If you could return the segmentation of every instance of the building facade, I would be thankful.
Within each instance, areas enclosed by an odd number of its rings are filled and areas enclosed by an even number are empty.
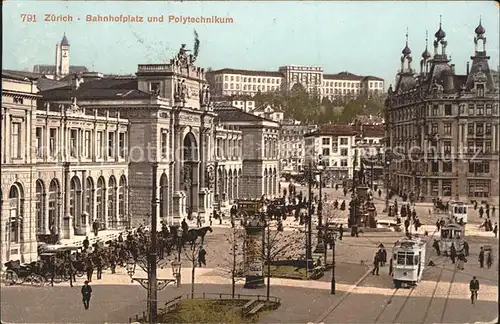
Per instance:
[[[317,125],[302,125],[300,121],[290,120],[284,120],[281,125],[280,133],[281,161],[281,171],[289,173],[296,173],[303,170],[306,152],[305,135],[317,129]]]
[[[324,172],[325,182],[339,180],[352,179],[354,167],[359,168],[364,156],[369,161],[376,158],[376,156],[384,150],[384,128],[380,125],[357,125],[335,124],[322,125],[316,130],[304,135],[305,141],[306,160],[312,157],[313,159],[321,155],[323,164],[325,168]]]
[[[75,75],[67,82],[52,81],[42,74],[2,70],[2,125],[1,222],[1,260],[12,259],[27,262],[37,259],[37,243],[46,234],[58,234],[61,239],[70,239],[77,235],[88,235],[93,220],[98,220],[101,229],[123,229],[147,222],[151,214],[153,163],[158,163],[157,174],[158,218],[168,224],[176,224],[191,213],[207,220],[214,206],[227,204],[243,194],[255,199],[278,192],[275,176],[279,171],[279,165],[269,147],[276,150],[279,124],[260,118],[235,120],[218,116],[214,109],[203,69],[195,66],[193,61],[183,49],[167,64],[138,65],[136,76],[107,77],[95,72]],[[243,189],[243,178],[252,185]]]
[[[394,90],[390,87],[386,104],[387,141],[392,151],[397,151],[398,155],[390,164],[391,182],[392,187],[399,192],[415,193],[428,200],[440,197],[465,201],[475,200],[480,201],[485,200],[498,204],[499,187],[498,183],[499,159],[499,111],[498,107],[499,93],[489,69],[484,26],[480,22],[474,37],[475,50],[471,58],[472,64],[467,63],[467,71],[462,76],[456,73],[454,64],[451,64],[447,52],[446,34],[440,25],[435,37],[433,55],[426,48],[422,55],[419,74],[411,67],[412,57],[408,42],[402,52],[401,67]]]
[[[257,71],[237,69],[222,69],[209,72],[209,81],[214,95],[248,95],[252,96],[260,92],[289,91],[297,84],[299,84],[310,93],[315,93],[319,95],[323,98],[327,98],[331,100],[348,97],[367,96],[376,96],[381,95],[384,91],[384,80],[380,78],[372,76],[360,76],[347,72],[343,72],[336,74],[325,74],[322,68],[318,67],[302,66],[291,65],[281,67],[276,71]]]

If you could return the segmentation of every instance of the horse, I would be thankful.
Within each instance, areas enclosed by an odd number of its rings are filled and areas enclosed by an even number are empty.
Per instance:
[[[205,227],[189,229],[188,231],[188,235],[190,239],[189,241],[190,241],[192,245],[195,243],[198,237],[201,237],[201,244],[204,244],[204,238],[207,233],[208,232],[212,233],[213,231],[211,227],[209,226],[205,226]]]

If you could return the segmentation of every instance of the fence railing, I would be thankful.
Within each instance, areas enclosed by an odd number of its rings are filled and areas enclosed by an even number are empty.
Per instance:
[[[198,299],[225,300],[251,300],[255,299],[258,301],[268,301],[277,304],[281,304],[281,298],[273,296],[269,296],[269,300],[265,295],[238,294],[234,294],[234,299],[232,294],[226,293],[197,293],[193,294],[189,293],[189,294],[180,295],[166,302],[164,307],[162,310],[167,313],[173,310],[178,307],[183,300]],[[148,314],[144,310],[141,314],[136,314],[134,317],[130,317],[128,322],[131,323],[139,322],[146,319]]]

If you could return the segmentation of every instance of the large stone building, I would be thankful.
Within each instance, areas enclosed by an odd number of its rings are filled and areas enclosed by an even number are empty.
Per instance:
[[[360,76],[347,72],[343,72],[336,74],[325,74],[322,68],[317,67],[289,65],[280,67],[278,71],[257,71],[227,68],[208,72],[207,79],[211,86],[213,95],[254,95],[260,92],[270,92],[282,90],[284,91],[291,90],[295,85],[299,84],[310,93],[315,93],[319,95],[323,98],[327,98],[331,100],[348,97],[367,96],[376,96],[381,95],[384,91],[384,80],[380,78],[371,76]]]
[[[468,61],[466,74],[458,75],[448,56],[446,35],[440,24],[435,36],[433,55],[426,48],[422,55],[419,74],[411,66],[412,60],[411,51],[407,43],[402,52],[401,67],[394,90],[390,88],[386,105],[387,141],[392,150],[398,153],[390,165],[392,187],[400,192],[413,192],[425,199],[441,197],[466,201],[475,200],[488,200],[498,205],[499,187],[498,179],[499,165],[499,114],[498,103],[499,97],[498,86],[494,82],[489,68],[484,27],[479,22],[474,39],[475,51],[471,57],[472,63],[470,67]]]
[[[375,157],[384,150],[384,129],[382,125],[357,125],[335,124],[328,124],[320,126],[317,130],[304,135],[305,141],[305,164],[309,158],[316,158],[321,155],[323,163],[325,167],[325,181],[331,181],[343,179],[351,179],[353,175],[353,171],[355,167],[359,168],[361,164],[361,160],[364,156],[369,160]]]
[[[263,195],[273,196],[279,193],[276,176],[280,170],[276,153],[278,133],[276,123],[251,115],[254,119],[243,119],[223,112],[220,116],[214,111],[203,69],[197,67],[182,48],[170,63],[139,65],[135,77],[107,77],[95,72],[74,76],[70,83],[50,80],[41,74],[11,71],[2,71],[2,121],[1,226],[1,260],[10,259],[28,261],[36,259],[37,242],[42,236],[54,232],[64,239],[72,238],[76,235],[86,235],[93,220],[98,220],[102,229],[123,229],[147,221],[151,214],[152,163],[158,163],[157,176],[158,218],[170,224],[177,223],[191,211],[200,215],[206,220],[214,205],[226,205],[242,194],[251,198],[259,198]]]

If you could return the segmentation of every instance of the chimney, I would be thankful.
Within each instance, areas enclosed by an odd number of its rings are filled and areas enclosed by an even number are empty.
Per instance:
[[[466,64],[466,74],[468,77],[469,74],[470,66],[468,61]]]
[[[455,64],[451,64],[451,74],[454,75],[455,75]]]

